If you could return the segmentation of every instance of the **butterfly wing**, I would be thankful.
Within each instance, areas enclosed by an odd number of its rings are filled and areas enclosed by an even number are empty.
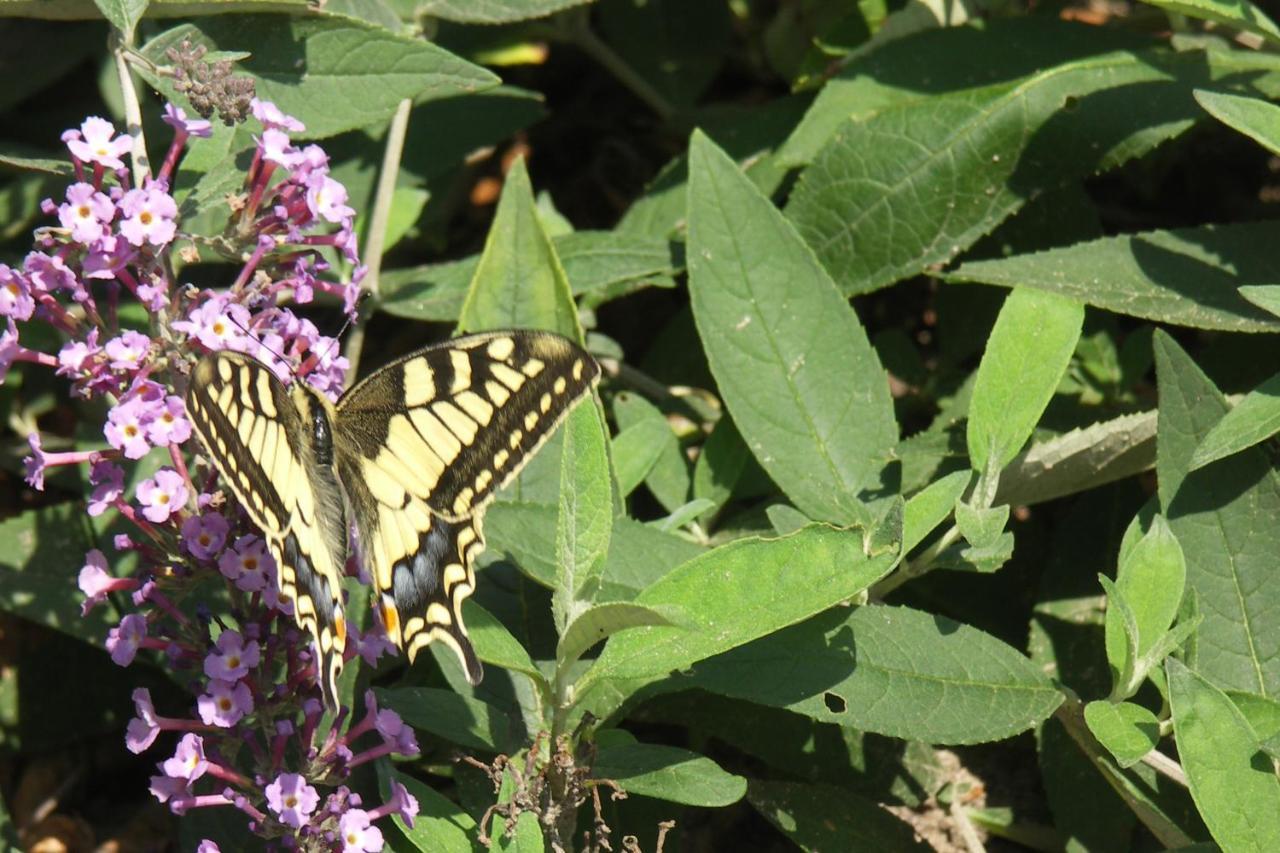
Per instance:
[[[414,353],[373,374],[351,389],[337,404],[335,461],[360,533],[363,561],[380,594],[382,614],[392,640],[411,656],[434,639],[442,639],[457,652],[473,684],[483,674],[461,619],[461,602],[474,591],[474,560],[483,549],[482,514],[491,497],[522,468],[578,400],[586,395],[599,376],[599,366],[585,351],[563,337],[545,332],[507,331],[464,336]]]
[[[313,390],[300,384],[289,390],[263,365],[241,354],[223,352],[206,356],[192,371],[186,398],[187,411],[195,431],[223,481],[261,531],[276,562],[280,596],[293,602],[296,623],[311,633],[317,650],[318,677],[328,707],[337,708],[337,677],[342,667],[346,636],[340,580],[346,557],[347,531],[341,495],[332,466],[331,407]]]

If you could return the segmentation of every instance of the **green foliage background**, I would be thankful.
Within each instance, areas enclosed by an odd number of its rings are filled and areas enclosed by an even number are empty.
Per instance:
[[[263,97],[303,120],[350,191],[372,271],[364,325],[346,344],[364,370],[453,331],[536,326],[581,339],[604,364],[607,380],[488,512],[480,586],[465,615],[489,677],[471,689],[447,653],[407,670],[399,659],[358,676],[421,732],[425,756],[360,781],[369,792],[397,777],[420,799],[421,818],[391,841],[395,850],[473,850],[485,829],[500,849],[543,849],[543,835],[528,815],[478,826],[495,797],[488,779],[453,755],[527,759],[539,732],[569,736],[584,766],[631,794],[601,807],[608,826],[653,850],[660,820],[677,821],[664,849],[924,849],[929,814],[947,827],[929,841],[958,850],[982,832],[1035,850],[1131,850],[1213,843],[1230,850],[1280,850],[1280,583],[1280,490],[1271,438],[1280,428],[1280,289],[1274,157],[1280,150],[1280,28],[1246,0],[1156,0],[1103,20],[1072,3],[803,0],[335,0],[320,9],[292,0],[0,0],[0,260],[16,264],[68,172],[57,136],[90,113],[123,119],[118,56],[143,80],[145,127],[158,140],[165,49],[187,39],[238,60]],[[100,413],[80,412],[47,371],[20,369],[0,387],[6,422],[0,551],[0,785],[10,806],[36,761],[108,743],[119,756],[68,796],[105,836],[145,811],[146,762],[130,763],[119,743],[131,688],[144,681],[176,708],[191,700],[158,669],[118,671],[100,650],[112,612],[81,619],[75,580],[85,549],[110,540],[110,526],[83,519],[84,481],[64,471],[38,496],[20,483],[29,428],[89,443]],[[246,130],[222,128],[187,154],[175,187],[186,225],[219,221],[253,143]],[[182,850],[219,829],[217,818],[169,828]],[[197,262],[182,277],[205,287],[225,279],[226,267]],[[320,305],[315,320],[337,327],[337,309]],[[369,234],[375,208],[385,211],[385,233]]]

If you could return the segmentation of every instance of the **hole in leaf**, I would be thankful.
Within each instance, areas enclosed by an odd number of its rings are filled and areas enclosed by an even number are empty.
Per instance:
[[[837,694],[830,692],[825,692],[823,699],[824,703],[828,710],[834,713],[841,714],[845,712],[847,708],[847,704],[843,697]]]

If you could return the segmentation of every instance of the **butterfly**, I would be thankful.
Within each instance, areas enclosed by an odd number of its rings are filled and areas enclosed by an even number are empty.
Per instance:
[[[577,402],[585,397],[600,377],[600,366],[580,347],[555,333],[513,330],[468,335],[416,351],[380,369],[347,390],[335,404],[301,380],[286,386],[267,366],[246,355],[225,350],[204,356],[191,371],[185,400],[189,419],[218,475],[262,533],[276,562],[279,593],[292,602],[296,623],[311,633],[316,650],[317,676],[328,708],[338,708],[337,684],[348,634],[341,583],[347,558],[349,522],[354,523],[362,564],[376,591],[387,636],[410,658],[436,639],[456,652],[472,685],[484,674],[462,620],[461,605],[475,588],[474,561],[484,547],[483,512],[495,493],[521,470]]]

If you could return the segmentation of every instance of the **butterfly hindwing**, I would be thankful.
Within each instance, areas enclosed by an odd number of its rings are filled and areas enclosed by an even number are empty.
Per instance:
[[[411,656],[434,639],[444,639],[458,654],[471,681],[478,682],[481,672],[461,619],[461,603],[474,590],[474,561],[484,546],[481,522],[484,507],[498,489],[518,473],[576,402],[584,397],[598,378],[600,368],[588,354],[561,336],[541,332],[511,331],[466,336],[416,352],[381,369],[352,388],[337,404],[335,452],[339,473],[359,528],[364,563],[380,594],[384,621],[393,640]]]
[[[343,505],[332,462],[332,409],[317,392],[300,384],[289,390],[263,365],[241,354],[222,352],[207,356],[192,370],[186,402],[191,422],[220,476],[261,531],[276,563],[280,596],[293,602],[296,623],[311,633],[318,656],[318,677],[328,705],[337,708],[336,681],[342,666],[346,635],[340,580],[346,556],[347,532]]]

